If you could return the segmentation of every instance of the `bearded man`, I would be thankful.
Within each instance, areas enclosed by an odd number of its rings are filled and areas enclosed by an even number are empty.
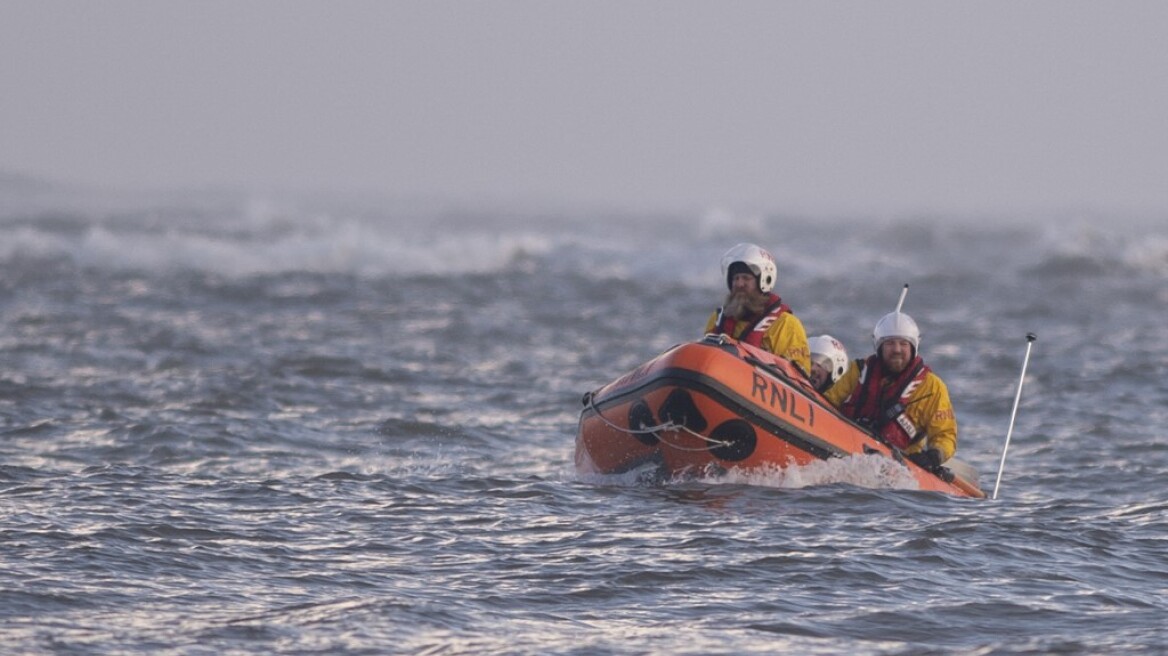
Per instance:
[[[886,314],[876,325],[872,335],[876,353],[863,360],[858,360],[836,384],[825,393],[826,398],[846,416],[864,426],[904,452],[910,460],[931,471],[940,472],[942,464],[952,457],[957,447],[957,425],[953,408],[946,385],[923,361],[919,354],[920,332],[915,322],[909,315],[899,312]]]
[[[713,312],[706,325],[705,334],[721,333],[760,348],[791,361],[807,376],[811,369],[808,342],[804,326],[777,294],[772,293],[777,277],[777,269],[774,258],[769,252],[754,244],[743,243],[735,246],[725,253],[721,262],[722,273],[729,290],[724,306]]]

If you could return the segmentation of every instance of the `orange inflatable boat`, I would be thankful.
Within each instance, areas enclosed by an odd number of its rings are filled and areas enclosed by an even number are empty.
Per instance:
[[[899,451],[838,413],[790,363],[767,352],[724,336],[708,335],[701,341],[678,345],[584,397],[576,442],[575,463],[580,473],[618,474],[646,468],[669,477],[688,475],[716,475],[737,467],[742,470],[808,465],[814,461],[863,454],[879,454],[898,461],[916,478],[920,489],[983,499],[973,468],[951,458],[941,477],[904,458]]]

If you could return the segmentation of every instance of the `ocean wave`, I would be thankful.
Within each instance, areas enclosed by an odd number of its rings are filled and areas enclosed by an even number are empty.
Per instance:
[[[351,206],[337,199],[331,205],[258,197],[207,197],[160,202],[144,198],[140,207],[47,210],[0,216],[0,265],[55,260],[85,269],[152,272],[199,271],[233,278],[296,272],[339,273],[363,276],[459,275],[512,272],[528,275],[571,270],[591,278],[666,280],[703,288],[719,277],[718,263],[724,250],[736,242],[753,241],[775,251],[781,280],[797,282],[844,276],[857,268],[886,278],[912,279],[941,275],[1037,275],[1046,278],[1106,276],[1133,273],[1168,276],[1168,232],[1154,224],[1118,221],[1069,223],[1054,219],[976,224],[955,216],[864,222],[714,208],[690,215],[575,214],[521,210],[468,211],[447,208]]]

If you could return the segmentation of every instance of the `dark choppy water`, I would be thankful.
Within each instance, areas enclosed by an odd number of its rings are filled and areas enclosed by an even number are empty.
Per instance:
[[[1168,652],[1168,315],[1168,222],[1117,222],[1111,217],[1020,218],[1005,227],[929,219],[856,224],[745,216],[635,217],[460,211],[229,198],[135,199],[101,203],[10,194],[0,213],[0,646],[6,653],[614,653],[1099,654]],[[999,500],[976,502],[895,488],[854,461],[833,470],[650,487],[621,479],[581,479],[570,465],[580,396],[676,342],[695,338],[721,294],[717,258],[741,239],[773,246],[780,260],[780,290],[813,333],[832,331],[859,356],[875,319],[893,307],[903,282],[912,284],[905,308],[923,324],[925,357],[949,382],[962,426],[960,452],[992,490],[1028,330],[1038,333]]]

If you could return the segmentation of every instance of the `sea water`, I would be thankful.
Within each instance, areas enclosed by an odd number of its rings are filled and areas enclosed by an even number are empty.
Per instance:
[[[0,206],[0,652],[17,654],[248,653],[770,654],[1076,654],[1168,652],[1168,221],[1105,215],[832,217],[703,210],[665,215],[213,193],[107,197],[38,188],[6,190]],[[881,458],[852,458],[796,468],[663,483],[576,473],[572,455],[582,396],[677,343],[696,338],[726,291],[718,258],[741,240],[769,247],[778,258],[778,291],[812,334],[832,333],[858,358],[871,352],[871,328],[910,283],[904,309],[921,324],[923,357],[948,384],[960,426],[959,454],[993,491],[1029,333],[1036,334],[997,500],[970,500],[923,492]]]

